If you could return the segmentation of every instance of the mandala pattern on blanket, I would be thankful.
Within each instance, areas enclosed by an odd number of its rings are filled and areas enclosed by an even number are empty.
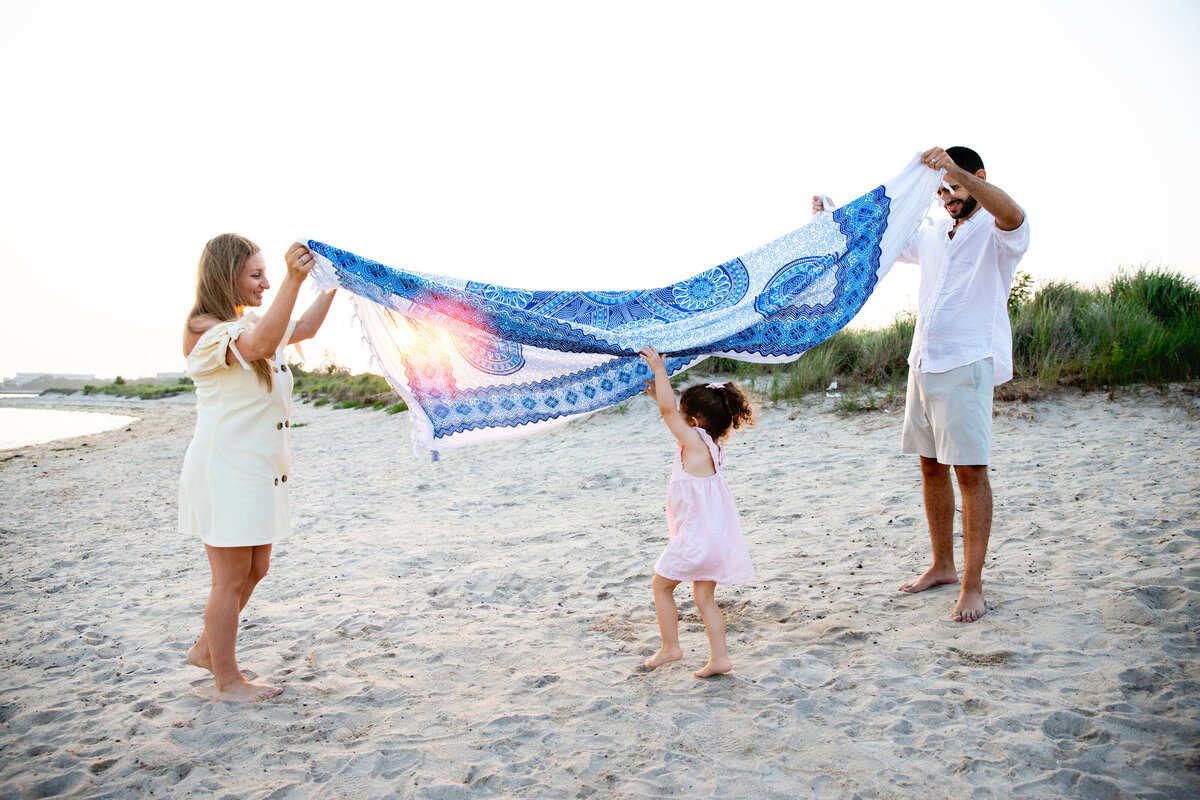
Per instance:
[[[927,210],[938,175],[916,163],[898,178],[764,246],[665,287],[619,291],[556,291],[524,289],[394,268],[318,241],[303,240],[319,258],[314,273],[320,286],[350,291],[368,345],[390,384],[410,406],[416,444],[436,452],[465,444],[532,432],[626,400],[640,392],[650,373],[636,353],[650,343],[666,356],[668,371],[673,374],[711,355],[761,362],[793,360],[843,327],[857,314]]]

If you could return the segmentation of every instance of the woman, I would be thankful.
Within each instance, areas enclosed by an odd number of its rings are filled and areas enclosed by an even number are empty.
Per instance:
[[[260,247],[240,235],[223,234],[207,242],[199,262],[196,299],[184,331],[183,350],[197,394],[197,427],[184,461],[179,504],[181,532],[198,536],[204,543],[212,575],[202,634],[186,655],[191,664],[212,671],[215,681],[214,700],[255,703],[279,695],[283,688],[249,682],[239,671],[235,650],[239,614],[268,569],[272,543],[290,532],[288,494],[290,409],[293,380],[283,359],[283,346],[313,337],[326,317],[335,292],[322,293],[298,320],[290,320],[299,290],[316,259],[304,245],[293,244],[286,254],[287,272],[274,301],[260,318],[244,309],[263,305],[263,293],[270,288]]]

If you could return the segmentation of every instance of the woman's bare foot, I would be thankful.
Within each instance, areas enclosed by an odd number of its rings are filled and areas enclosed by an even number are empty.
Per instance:
[[[187,652],[186,659],[194,666],[207,670],[211,672],[212,668],[210,656],[208,652],[202,648],[200,642],[196,642]]]
[[[952,616],[954,622],[972,622],[976,621],[988,612],[981,591],[964,589],[961,593]]]
[[[921,576],[899,587],[898,591],[909,593],[919,593],[937,585],[951,584],[959,582],[959,576],[955,570],[936,570],[932,567]]]
[[[731,661],[726,657],[712,659],[701,669],[693,673],[695,677],[701,678],[705,678],[730,672],[732,669]]]
[[[670,649],[662,648],[644,662],[645,667],[652,669],[667,663],[682,659],[682,652],[680,648]]]
[[[241,703],[255,703],[267,700],[280,695],[284,690],[283,688],[260,684],[254,684],[246,681],[228,686],[222,690],[217,690],[213,696],[214,701]]]

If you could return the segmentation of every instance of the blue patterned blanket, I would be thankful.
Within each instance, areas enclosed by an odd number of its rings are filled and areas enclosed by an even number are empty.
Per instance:
[[[385,378],[410,407],[415,445],[435,452],[475,442],[528,434],[626,400],[641,391],[650,374],[637,352],[648,343],[663,353],[672,375],[712,355],[757,362],[787,362],[834,334],[855,316],[922,220],[933,199],[940,175],[914,160],[899,176],[838,209],[817,214],[803,227],[742,256],[665,287],[612,292],[529,290],[396,269],[315,240],[302,240],[319,258],[313,273],[320,287],[348,290],[371,351]]]

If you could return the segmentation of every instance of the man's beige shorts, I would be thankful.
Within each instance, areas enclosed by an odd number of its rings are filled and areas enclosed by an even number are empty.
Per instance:
[[[991,357],[941,373],[920,373],[910,369],[902,439],[902,453],[925,456],[947,465],[986,465],[989,461],[992,423],[993,363]]]

